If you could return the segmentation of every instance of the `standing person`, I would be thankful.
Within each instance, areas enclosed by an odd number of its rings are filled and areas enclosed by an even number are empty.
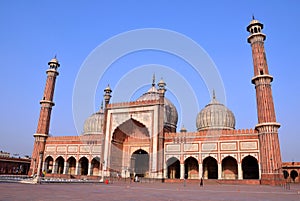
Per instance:
[[[203,187],[203,178],[201,176],[200,183],[200,187]]]

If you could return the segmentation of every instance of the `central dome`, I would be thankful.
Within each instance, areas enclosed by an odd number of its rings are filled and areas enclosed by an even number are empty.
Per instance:
[[[217,129],[231,129],[229,130],[235,129],[235,118],[233,113],[226,107],[222,104],[217,101],[214,95],[212,101],[201,110],[197,116],[196,123],[197,129],[198,131],[202,130]]]
[[[164,101],[164,124],[165,128],[169,128],[172,130],[176,131],[178,119],[178,115],[177,110],[173,103],[168,99],[165,96]],[[154,80],[153,79],[152,87],[145,93],[137,99],[137,101],[152,100],[158,100],[159,98],[159,93],[156,87],[155,86]]]

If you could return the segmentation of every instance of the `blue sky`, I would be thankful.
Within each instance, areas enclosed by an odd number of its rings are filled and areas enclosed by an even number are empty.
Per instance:
[[[0,48],[2,77],[0,81],[1,99],[0,129],[1,137],[0,150],[27,155],[31,154],[40,108],[39,101],[42,97],[46,78],[47,62],[56,54],[61,64],[54,97],[55,107],[53,108],[50,132],[53,136],[78,135],[73,118],[73,91],[77,77],[84,63],[94,49],[116,35],[136,29],[156,28],[179,33],[196,42],[210,56],[222,78],[226,94],[225,104],[235,113],[237,129],[254,127],[257,123],[255,93],[254,87],[251,83],[253,72],[251,49],[246,39],[248,35],[246,28],[253,15],[265,25],[263,32],[268,36],[265,45],[270,74],[275,78],[272,84],[277,120],[282,126],[279,131],[282,156],[284,161],[300,161],[299,135],[300,131],[298,120],[300,112],[299,106],[300,98],[298,77],[300,73],[299,66],[300,41],[299,36],[300,3],[296,1],[263,1],[155,1],[55,1],[15,1],[0,1],[0,22],[1,26],[0,39]],[[179,129],[183,124],[190,131],[196,131],[195,121],[197,113],[210,101],[209,90],[202,79],[196,76],[190,65],[175,55],[159,51],[147,50],[130,53],[116,60],[99,80],[92,97],[94,101],[93,110],[98,110],[102,99],[103,89],[109,82],[112,88],[127,95],[124,99],[113,93],[113,101],[125,101],[134,100],[150,87],[153,72],[159,81],[162,76],[167,84],[168,90],[166,95],[174,102],[180,114],[184,113],[188,100],[195,101],[197,109],[179,119]],[[169,71],[173,70],[185,80],[171,86],[173,74]],[[150,79],[146,80],[134,75],[140,69]],[[187,90],[183,89],[184,84],[191,87]],[[131,86],[135,91],[127,91]],[[83,128],[77,128],[80,134]],[[131,81],[125,80],[129,77]]]

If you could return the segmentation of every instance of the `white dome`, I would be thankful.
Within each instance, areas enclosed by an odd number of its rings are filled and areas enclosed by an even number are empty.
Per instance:
[[[213,99],[209,104],[205,106],[205,108],[200,111],[197,116],[196,122],[197,130],[201,130],[218,129],[235,129],[235,119],[234,115],[227,107],[220,103],[213,96]]]
[[[84,126],[84,130],[83,135],[94,134],[103,134],[104,117],[104,113],[102,108],[101,110],[93,114],[85,120]]]

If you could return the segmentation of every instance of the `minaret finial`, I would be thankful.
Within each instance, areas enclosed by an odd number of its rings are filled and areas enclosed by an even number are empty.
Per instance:
[[[100,108],[102,111],[103,107],[103,101],[102,99]]]
[[[252,20],[255,20],[254,14],[252,14]]]
[[[214,101],[216,99],[215,90],[213,88],[213,97],[212,97]]]
[[[153,73],[152,82],[152,86],[155,86],[155,73]]]

